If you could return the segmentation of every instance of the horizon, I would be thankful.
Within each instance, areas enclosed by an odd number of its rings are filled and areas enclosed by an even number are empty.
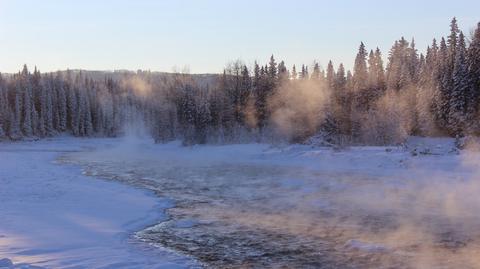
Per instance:
[[[162,72],[169,73],[187,72],[193,74],[219,74],[229,62],[240,60],[250,68],[255,61],[264,64],[273,53],[277,62],[284,60],[288,67],[305,65],[310,66],[317,61],[324,69],[330,59],[337,67],[341,62],[350,71],[360,42],[364,42],[368,50],[379,47],[385,60],[393,43],[402,36],[409,41],[414,37],[419,53],[423,53],[434,38],[439,39],[448,33],[450,20],[456,16],[460,28],[468,36],[480,20],[475,11],[480,8],[480,3],[473,1],[460,1],[453,4],[437,5],[434,15],[428,2],[417,3],[411,0],[394,7],[383,1],[369,1],[368,6],[351,1],[331,3],[327,9],[324,1],[308,1],[292,10],[286,1],[264,1],[251,8],[251,1],[242,5],[234,5],[215,0],[199,3],[192,1],[165,2],[147,1],[105,1],[98,3],[89,0],[76,3],[57,1],[19,1],[0,0],[0,73],[17,73],[25,63],[31,70],[35,66],[41,71],[46,73],[70,69],[109,72],[117,70]]]

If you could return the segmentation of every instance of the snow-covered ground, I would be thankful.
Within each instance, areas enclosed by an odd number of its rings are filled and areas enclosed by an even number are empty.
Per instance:
[[[165,219],[164,209],[171,205],[170,201],[156,197],[150,192],[114,182],[107,182],[82,175],[80,167],[55,164],[56,158],[68,151],[88,150],[93,146],[106,144],[108,140],[88,140],[69,138],[60,138],[47,141],[12,143],[0,143],[0,258],[9,258],[14,265],[8,260],[0,261],[0,268],[36,268],[32,265],[50,268],[185,268],[193,265],[192,261],[170,251],[149,247],[131,237],[134,232],[147,226]]]
[[[125,139],[86,140],[66,138],[49,141],[0,145],[0,166],[8,169],[1,171],[0,215],[8,221],[0,223],[0,256],[19,262],[66,267],[70,264],[91,267],[116,264],[128,266],[127,260],[146,268],[165,265],[193,266],[188,259],[165,252],[164,247],[188,255],[214,267],[365,268],[480,268],[480,153],[468,150],[457,152],[452,139],[432,139],[412,138],[402,147],[360,147],[338,150],[301,145],[275,146],[260,144],[182,147],[179,142],[156,146],[149,141]],[[72,150],[62,153],[47,151],[51,149]],[[160,247],[156,252],[146,245]],[[163,208],[167,208],[167,219],[162,213]],[[51,163],[59,154],[58,164]]]

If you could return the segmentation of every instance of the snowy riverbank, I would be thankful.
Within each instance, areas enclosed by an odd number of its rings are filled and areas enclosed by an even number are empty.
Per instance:
[[[83,176],[79,167],[55,164],[55,159],[65,152],[84,150],[109,143],[107,139],[89,140],[70,138],[58,138],[34,142],[0,143],[0,258],[10,258],[17,268],[29,268],[24,264],[28,264],[50,268],[183,268],[190,264],[190,260],[168,251],[146,246],[133,239],[132,234],[136,231],[164,219],[163,210],[170,205],[170,201],[160,199],[149,192],[119,183],[102,181],[91,177]]]
[[[164,250],[165,247],[195,258],[204,263],[218,268],[233,267],[360,268],[476,268],[480,261],[480,216],[480,167],[480,156],[478,152],[456,150],[453,139],[440,138],[432,139],[412,138],[403,147],[354,147],[340,150],[302,145],[273,146],[262,144],[182,147],[178,141],[158,146],[149,141],[130,139],[91,139],[57,138],[50,141],[26,142],[0,145],[0,217],[0,257],[10,258],[16,263],[24,262],[47,267],[62,268],[77,266],[81,268],[153,268],[190,267],[194,265],[191,260]],[[161,213],[167,208],[168,219]],[[60,155],[59,164],[52,163]]]

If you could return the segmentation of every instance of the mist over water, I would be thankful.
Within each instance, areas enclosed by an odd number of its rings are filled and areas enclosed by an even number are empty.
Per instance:
[[[409,153],[399,149],[386,153],[384,148],[338,152],[322,150],[318,158],[292,159],[280,151],[265,145],[179,147],[179,142],[154,146],[142,138],[131,136],[104,150],[86,153],[75,153],[68,156],[69,160],[83,165],[87,174],[117,180],[152,190],[160,196],[172,199],[175,205],[167,211],[170,219],[136,234],[141,240],[183,252],[215,267],[274,266],[326,268],[478,268],[480,264],[480,213],[479,154],[473,151],[466,151],[459,155],[452,154],[411,157]],[[316,153],[308,151],[292,152],[297,156]]]
[[[274,128],[283,136],[290,140],[299,134],[304,135],[311,135],[315,133],[320,125],[324,122],[327,114],[327,108],[331,109],[330,105],[331,91],[321,83],[317,81],[303,81],[296,83],[292,83],[289,81],[284,81],[279,87],[277,91],[269,100],[269,105],[272,115],[272,123]]]

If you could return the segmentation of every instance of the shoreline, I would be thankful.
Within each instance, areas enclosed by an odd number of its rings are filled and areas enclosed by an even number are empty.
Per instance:
[[[94,141],[77,140],[68,138],[30,143],[12,143],[0,144],[0,182],[4,187],[0,192],[0,212],[2,219],[0,226],[0,259],[8,257],[17,266],[21,264],[51,268],[77,267],[86,268],[112,266],[116,268],[140,268],[144,267],[155,268],[170,266],[174,268],[187,268],[193,262],[190,257],[184,257],[172,250],[153,247],[135,238],[135,233],[165,219],[165,211],[170,205],[170,201],[162,198],[147,190],[138,188],[119,182],[108,182],[100,178],[83,175],[81,166],[60,164],[57,160],[64,154],[78,151],[94,142],[100,147],[110,142],[106,140]]]

